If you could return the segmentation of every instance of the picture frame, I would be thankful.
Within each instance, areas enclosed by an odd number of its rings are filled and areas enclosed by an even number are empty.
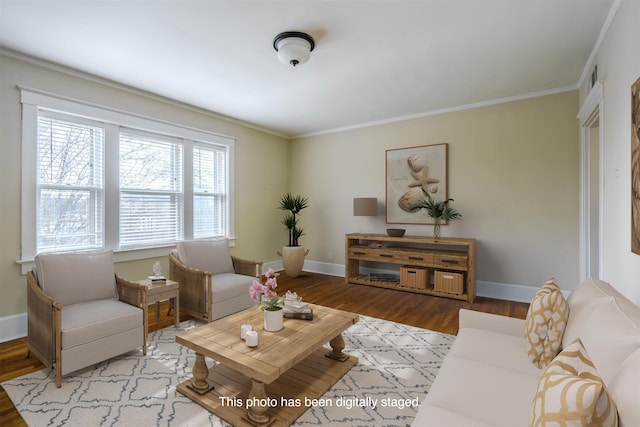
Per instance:
[[[434,219],[428,216],[425,210],[415,208],[419,203],[426,198],[425,190],[433,198],[438,201],[447,200],[447,189],[448,143],[428,145],[386,150],[386,222],[401,224],[434,224]]]
[[[640,77],[631,86],[631,251],[636,254],[640,255]]]

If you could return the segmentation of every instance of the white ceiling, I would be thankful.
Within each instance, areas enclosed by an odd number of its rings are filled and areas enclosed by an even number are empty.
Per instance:
[[[614,0],[333,0],[317,1],[307,0],[95,1],[68,0],[64,1],[0,0],[0,48],[25,54],[219,113],[284,136],[298,136],[414,116],[488,101],[577,88]],[[317,40],[310,61],[295,68],[279,62],[271,42],[278,33],[291,30],[307,32]]]

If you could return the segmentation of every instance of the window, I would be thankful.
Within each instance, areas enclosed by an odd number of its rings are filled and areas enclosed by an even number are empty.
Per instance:
[[[119,145],[119,181],[120,185],[119,222],[119,239],[121,248],[142,245],[151,245],[159,243],[172,243],[182,239],[183,233],[183,188],[182,143],[141,134],[130,130],[120,132]],[[194,222],[198,220],[195,214]],[[210,235],[201,237],[213,237]]]
[[[104,131],[100,126],[79,119],[68,121],[55,114],[44,112],[38,116],[37,165],[37,208],[38,212],[37,235],[37,247],[40,252],[72,250],[77,249],[102,248],[104,229],[103,225],[104,187],[103,159]]]
[[[117,261],[166,255],[167,249],[180,240],[224,236],[233,238],[232,190],[233,138],[146,118],[22,88],[23,121],[22,230],[22,256],[23,272],[27,271],[36,254],[42,252],[99,249],[114,249]]]
[[[212,146],[196,145],[193,151],[193,184],[194,238],[199,238],[222,235],[227,223],[225,206],[227,205],[226,190],[226,157],[223,150]]]

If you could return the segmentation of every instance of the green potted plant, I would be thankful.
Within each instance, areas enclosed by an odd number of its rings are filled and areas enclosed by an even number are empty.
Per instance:
[[[277,253],[282,257],[284,269],[288,277],[296,277],[301,273],[304,263],[304,258],[308,253],[298,242],[299,238],[304,235],[303,229],[299,227],[299,216],[301,211],[309,206],[308,198],[298,195],[294,196],[289,192],[281,197],[279,208],[280,209],[288,212],[281,222],[288,229],[288,244],[282,248],[282,252]]]
[[[440,228],[441,222],[446,221],[460,219],[462,216],[460,212],[450,206],[449,203],[454,201],[454,199],[450,198],[443,201],[436,201],[426,192],[426,198],[416,209],[425,209],[429,216],[434,219],[434,237],[440,237]]]

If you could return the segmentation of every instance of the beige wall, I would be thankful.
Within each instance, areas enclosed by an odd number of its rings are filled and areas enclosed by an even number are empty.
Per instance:
[[[20,259],[20,242],[21,165],[20,96],[17,85],[22,85],[150,117],[235,137],[235,227],[237,240],[232,252],[236,255],[253,259],[270,260],[277,258],[275,251],[284,238],[279,225],[281,212],[276,209],[279,196],[289,188],[289,141],[254,129],[217,118],[212,114],[156,98],[142,96],[140,92],[123,90],[118,87],[74,76],[0,54],[0,170],[1,194],[0,223],[3,229],[0,255],[0,318],[26,312],[26,281],[16,261]],[[117,272],[130,279],[142,278],[149,275],[154,259],[116,264]],[[163,271],[168,274],[167,258],[162,256]]]
[[[614,17],[601,46],[597,53],[594,65],[598,66],[598,79],[603,85],[603,101],[604,109],[601,113],[601,124],[603,131],[604,162],[603,167],[604,196],[602,200],[604,230],[603,249],[603,264],[602,278],[609,282],[634,302],[640,305],[640,256],[631,252],[631,101],[630,88],[633,82],[640,77],[640,55],[637,54],[640,37],[640,1],[622,1]],[[589,81],[580,90],[582,100],[588,95]]]
[[[578,282],[579,154],[577,111],[578,91],[564,93],[329,134],[302,138],[292,144],[292,189],[310,198],[311,206],[303,215],[302,225],[307,234],[300,242],[310,249],[309,259],[321,262],[344,264],[344,234],[350,232],[385,232],[384,202],[385,198],[385,150],[447,142],[449,151],[449,196],[455,199],[454,205],[463,215],[463,219],[442,227],[442,236],[474,237],[478,239],[478,280],[494,284],[538,286],[553,275],[563,289],[572,290]],[[352,201],[353,197],[378,197],[379,215],[376,219],[352,217]],[[433,229],[429,226],[401,225],[409,234],[430,235]]]

